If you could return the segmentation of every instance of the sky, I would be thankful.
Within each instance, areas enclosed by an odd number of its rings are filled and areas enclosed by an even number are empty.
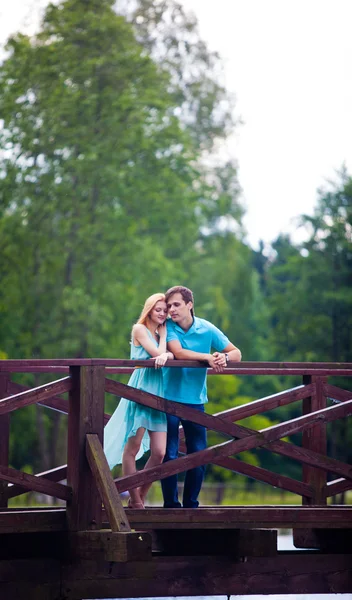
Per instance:
[[[234,117],[243,123],[237,126],[233,135],[226,143],[226,153],[237,161],[239,180],[242,190],[242,201],[246,208],[245,224],[248,242],[255,248],[261,238],[268,245],[281,233],[290,233],[295,241],[303,240],[303,231],[297,231],[297,217],[304,213],[312,214],[317,202],[317,189],[325,185],[327,180],[336,179],[336,173],[344,163],[352,175],[352,81],[351,70],[352,48],[352,0],[180,0],[186,9],[192,11],[198,19],[200,34],[210,49],[219,52],[224,61],[224,84],[236,98]],[[18,30],[32,32],[38,21],[38,15],[47,0],[12,0],[0,6],[0,45],[12,33]]]

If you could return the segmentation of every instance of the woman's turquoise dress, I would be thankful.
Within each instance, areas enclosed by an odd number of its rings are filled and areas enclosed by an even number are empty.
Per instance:
[[[150,447],[150,440],[147,431],[166,431],[167,427],[166,414],[159,411],[142,405],[124,398],[121,398],[118,406],[111,417],[104,430],[104,450],[110,469],[116,465],[122,463],[122,458],[124,447],[129,437],[134,436],[139,428],[145,428],[146,430],[142,440],[141,447],[136,457],[138,460]],[[163,378],[162,369],[152,368],[136,368],[131,376],[129,380],[128,385],[157,395],[163,397]],[[140,360],[150,359],[151,355],[145,350],[143,346],[137,346],[131,343],[131,359]],[[149,330],[147,330],[150,337],[158,348],[158,344],[152,335]]]

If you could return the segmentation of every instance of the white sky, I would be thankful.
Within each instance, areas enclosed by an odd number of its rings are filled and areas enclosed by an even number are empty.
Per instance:
[[[255,247],[260,238],[269,243],[282,231],[294,231],[294,217],[306,212],[311,213],[316,203],[316,190],[344,164],[352,174],[352,81],[351,70],[352,48],[352,0],[180,0],[186,8],[192,10],[198,18],[200,32],[210,49],[218,51],[224,59],[226,87],[236,95],[235,116],[243,120],[232,139],[227,142],[227,150],[239,163],[239,178],[247,211],[245,222],[248,232],[248,241]],[[40,8],[46,5],[46,0],[11,0],[0,4],[0,43],[17,30],[32,31]]]
[[[312,213],[317,199],[316,190],[328,179],[334,179],[343,162],[352,174],[352,80],[351,71],[352,49],[352,0],[182,0],[183,5],[197,16],[201,35],[211,49],[219,52],[225,61],[225,79],[227,88],[236,94],[237,102],[235,112],[244,122],[228,145],[229,152],[238,159],[240,180],[247,209],[246,223],[250,243],[255,246],[259,238],[270,242],[282,231],[294,231],[294,218],[303,213]]]

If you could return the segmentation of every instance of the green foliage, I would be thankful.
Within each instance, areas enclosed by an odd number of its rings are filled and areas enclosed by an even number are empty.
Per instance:
[[[138,39],[150,54],[155,62],[163,68],[170,77],[168,88],[174,100],[176,113],[190,134],[196,146],[207,152],[211,151],[219,138],[226,138],[233,129],[233,99],[221,82],[223,78],[223,66],[218,54],[209,50],[199,36],[195,17],[187,13],[182,5],[174,0],[159,2],[152,0],[136,0],[125,7],[119,2],[117,6],[118,12],[124,14],[134,27]]]
[[[1,252],[0,337],[5,355],[12,358],[49,357],[129,356],[129,333],[147,295],[185,280],[190,264],[199,255],[198,244],[202,228],[214,228],[222,217],[241,221],[236,170],[229,164],[206,170],[203,160],[210,155],[218,137],[226,137],[231,125],[230,110],[225,108],[226,92],[209,66],[219,64],[219,59],[207,51],[196,30],[196,24],[183,14],[181,23],[169,18],[176,6],[172,0],[155,9],[143,1],[128,18],[113,9],[113,3],[107,0],[67,0],[58,5],[48,5],[39,33],[32,38],[18,33],[7,42],[7,56],[0,68],[0,144],[3,150],[0,156],[0,248]],[[60,422],[37,409],[13,416],[12,429],[17,440],[25,420],[30,423],[22,440],[29,454],[26,458],[21,444],[11,447],[14,464],[35,463],[37,452],[49,454],[53,431],[60,431]],[[157,10],[159,21],[168,22],[151,44],[147,32],[153,30]],[[181,41],[182,32],[192,38],[192,44]],[[184,45],[185,53],[178,54],[177,44]],[[146,11],[142,22],[139,10]],[[185,67],[192,64],[192,73]]]
[[[4,278],[11,305],[5,304],[5,311],[17,309],[18,322],[6,318],[5,340],[13,340],[7,353],[12,356],[82,356],[115,354],[126,348],[129,330],[137,311],[136,286],[140,291],[140,301],[157,286],[162,290],[176,272],[169,260],[177,251],[180,238],[183,246],[190,245],[198,232],[193,218],[196,200],[192,188],[193,168],[191,164],[191,145],[176,119],[168,114],[172,103],[165,75],[144,52],[134,38],[132,27],[121,17],[114,14],[108,3],[83,3],[78,0],[70,0],[59,6],[48,6],[41,33],[33,41],[20,35],[8,42],[9,57],[1,69],[0,110],[3,116],[2,142],[8,153],[2,163],[1,202],[3,218],[1,222]],[[179,236],[168,233],[178,230]]]
[[[32,38],[19,33],[8,40],[6,58],[0,66],[0,278],[0,358],[99,357],[128,357],[130,330],[147,296],[181,282],[194,290],[196,314],[218,325],[242,351],[244,360],[351,360],[351,216],[352,180],[343,170],[337,182],[321,192],[314,217],[301,217],[309,235],[306,244],[296,245],[285,235],[273,242],[273,256],[266,257],[263,245],[257,253],[246,245],[236,161],[219,159],[219,141],[226,139],[234,126],[233,101],[222,84],[221,60],[200,39],[196,23],[175,0],[138,0],[128,4],[106,0],[65,0],[59,5],[48,5],[39,33]],[[29,463],[35,470],[65,462],[65,419],[42,408],[29,407],[12,415],[11,462],[16,468]],[[209,379],[210,412],[218,412],[290,387],[292,379],[215,377]],[[265,451],[245,453],[239,458],[294,475],[297,469]],[[299,413],[300,407],[282,407],[270,417],[274,420]],[[255,429],[270,425],[269,416],[251,417],[246,424]],[[342,442],[332,450],[338,455],[351,445],[348,430],[341,430]],[[211,467],[208,476],[217,479],[234,475]],[[42,378],[21,377],[21,384],[42,384]],[[115,404],[108,398],[108,409]]]
[[[330,182],[326,188],[319,190],[318,203],[313,217],[302,215],[301,224],[307,228],[308,240],[300,246],[294,246],[287,237],[280,236],[273,246],[277,253],[275,260],[268,268],[266,294],[271,316],[269,343],[274,360],[352,362],[352,296],[351,292],[352,274],[352,180],[343,168],[334,182]],[[350,463],[352,438],[345,419],[332,423],[328,428],[329,452],[333,456]],[[299,407],[295,405],[282,409],[287,419],[299,415]],[[333,383],[347,389],[352,389],[351,379],[340,378]]]
[[[238,394],[241,386],[241,382],[238,377],[223,375],[208,377],[208,383],[209,403],[206,410],[212,414],[226,411],[230,409],[250,402],[252,398]],[[215,465],[209,465],[207,469],[210,478],[218,482],[232,481],[237,480],[239,476],[235,473]],[[273,424],[271,420],[265,415],[254,415],[238,422],[240,425],[257,430],[266,428]],[[255,466],[260,464],[258,456],[256,452],[246,451],[235,457]],[[208,443],[212,445],[223,442],[224,438],[214,432],[208,432]]]
[[[277,253],[277,258],[269,269],[268,282],[268,295],[272,324],[270,342],[276,360],[327,361],[343,362],[351,360],[352,338],[352,296],[351,292],[352,272],[351,230],[352,224],[352,182],[345,172],[341,172],[338,183],[331,184],[328,189],[320,190],[318,205],[313,217],[302,216],[302,222],[306,227],[309,234],[308,240],[300,247],[293,246],[288,238],[280,237],[273,246]]]

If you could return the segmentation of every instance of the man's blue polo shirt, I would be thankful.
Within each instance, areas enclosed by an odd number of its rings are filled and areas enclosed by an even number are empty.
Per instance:
[[[164,380],[164,394],[166,399],[172,400],[188,404],[203,404],[207,402],[207,392],[206,379],[207,367],[203,368],[174,368],[163,368]],[[229,343],[229,340],[219,329],[209,322],[200,318],[194,317],[193,324],[189,330],[185,331],[170,319],[167,320],[167,342],[178,340],[183,348],[185,349],[203,353],[210,353],[212,349],[221,353]]]

